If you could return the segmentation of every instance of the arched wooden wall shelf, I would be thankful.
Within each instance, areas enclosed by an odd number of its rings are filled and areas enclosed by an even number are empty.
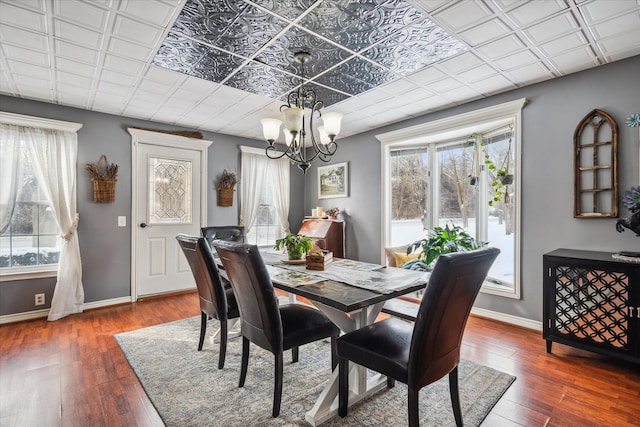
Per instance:
[[[585,116],[578,125],[574,133],[574,217],[585,218],[611,218],[618,217],[618,183],[617,160],[618,127],[614,119],[604,111],[596,109]]]

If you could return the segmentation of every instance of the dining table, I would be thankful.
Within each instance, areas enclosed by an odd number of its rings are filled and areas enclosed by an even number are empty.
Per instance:
[[[428,282],[430,273],[409,270],[353,260],[336,258],[321,271],[307,269],[305,264],[290,264],[283,254],[262,248],[261,254],[271,278],[274,287],[295,296],[304,297],[339,327],[342,333],[348,333],[375,322],[380,313],[385,301],[424,289]],[[366,368],[355,364],[350,364],[349,380],[350,388],[349,404],[350,406],[387,387],[386,377],[372,372],[368,374]],[[315,427],[338,414],[338,369],[336,366],[314,406],[305,415],[305,420]],[[290,302],[295,302],[295,298],[290,298]]]

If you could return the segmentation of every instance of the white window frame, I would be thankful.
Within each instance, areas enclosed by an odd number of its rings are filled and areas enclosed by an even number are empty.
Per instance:
[[[464,138],[476,131],[493,129],[510,122],[514,125],[513,133],[516,144],[516,177],[515,181],[517,198],[515,209],[515,225],[516,235],[514,251],[514,284],[513,289],[507,290],[488,281],[484,283],[480,292],[512,298],[521,299],[521,214],[522,192],[521,183],[522,109],[527,103],[526,97],[516,100],[406,128],[377,135],[375,136],[381,143],[381,159],[382,179],[381,186],[383,193],[381,200],[382,222],[381,226],[383,231],[380,259],[384,261],[384,248],[388,246],[390,241],[391,209],[391,193],[390,176],[391,172],[390,155],[392,149],[421,145],[425,145],[457,138]]]
[[[77,123],[24,115],[0,111],[0,123],[16,125],[36,128],[58,130],[68,132],[77,132],[82,126],[82,124]],[[0,273],[0,282],[33,279],[41,278],[56,277],[59,264],[48,264],[46,265],[22,267],[5,271]]]

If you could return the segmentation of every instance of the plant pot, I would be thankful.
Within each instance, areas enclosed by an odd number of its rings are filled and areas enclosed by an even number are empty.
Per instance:
[[[331,220],[336,220],[337,218],[337,216],[328,216],[328,219]]]
[[[291,260],[301,260],[303,255],[302,253],[292,252],[288,252],[288,259]]]
[[[506,174],[508,175],[501,176],[500,179],[503,185],[508,185],[512,184],[514,179],[514,175],[512,174]]]

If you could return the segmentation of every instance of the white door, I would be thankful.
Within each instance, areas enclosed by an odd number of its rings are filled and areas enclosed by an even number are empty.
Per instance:
[[[206,150],[200,150],[203,140],[195,140],[201,144],[193,144],[194,139],[152,132],[135,130],[133,151],[134,157],[132,227],[134,252],[132,268],[132,296],[134,300],[140,297],[186,290],[195,288],[195,283],[188,264],[175,238],[180,233],[199,235],[203,220],[206,216]],[[185,139],[190,141],[188,145],[180,144]]]

